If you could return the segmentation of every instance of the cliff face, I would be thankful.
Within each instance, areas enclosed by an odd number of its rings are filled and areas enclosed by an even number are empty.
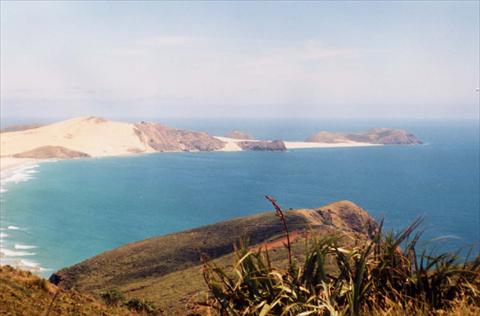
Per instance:
[[[142,142],[157,151],[212,151],[221,149],[224,145],[223,142],[203,132],[196,132],[173,128],[156,123],[142,122],[135,125],[135,132]]]
[[[322,131],[311,136],[305,141],[311,142],[332,143],[351,142],[355,142],[390,145],[422,144],[422,142],[414,135],[402,129],[380,128],[374,128],[362,132],[354,133],[335,133]]]
[[[272,211],[268,213],[239,218],[182,232],[135,242],[98,255],[73,266],[54,273],[49,280],[66,289],[72,288],[95,293],[113,288],[117,288],[126,294],[154,301],[156,305],[172,314],[186,314],[186,300],[200,294],[205,288],[201,272],[201,253],[215,260],[221,265],[231,264],[235,244],[247,237],[250,247],[257,248],[266,245],[272,251],[271,256],[272,263],[282,257],[284,236],[283,228]],[[345,238],[345,242],[366,240],[372,236],[378,225],[363,209],[349,201],[341,201],[315,209],[299,209],[285,212],[288,225],[290,229],[294,250],[301,254],[305,245],[305,236],[314,234],[319,236],[329,234],[336,234]]]

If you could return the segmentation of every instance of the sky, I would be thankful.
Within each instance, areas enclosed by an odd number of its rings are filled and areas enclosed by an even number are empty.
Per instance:
[[[81,1],[55,2],[1,1],[1,118],[59,119],[83,115],[95,115],[111,118],[143,119],[168,117],[203,118],[233,117],[238,118],[381,119],[386,118],[437,119],[474,119],[479,117],[479,68],[480,14],[479,1],[373,2],[362,1],[346,2],[175,2]]]

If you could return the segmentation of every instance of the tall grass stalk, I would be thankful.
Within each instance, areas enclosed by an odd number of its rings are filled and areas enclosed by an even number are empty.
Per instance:
[[[422,221],[418,219],[399,233],[382,233],[382,222],[375,235],[363,244],[350,247],[345,247],[340,236],[310,237],[306,246],[304,258],[294,258],[299,264],[292,265],[293,256],[285,215],[273,197],[266,197],[273,204],[276,214],[284,226],[287,239],[286,247],[289,265],[287,270],[280,267],[273,267],[270,261],[268,249],[252,251],[242,244],[236,250],[236,261],[230,269],[219,267],[210,261],[204,261],[204,277],[211,294],[210,306],[216,309],[223,315],[359,315],[440,314],[456,309],[459,305],[464,311],[480,311],[480,255],[476,260],[460,262],[457,254],[447,253],[435,254],[427,250],[418,252],[418,242],[422,234],[417,230]]]

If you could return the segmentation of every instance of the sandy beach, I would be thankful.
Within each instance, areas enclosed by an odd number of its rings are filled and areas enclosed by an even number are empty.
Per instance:
[[[14,170],[18,168],[24,167],[24,166],[40,162],[38,159],[22,158],[0,157],[0,178],[3,179]]]
[[[307,142],[295,141],[284,141],[285,146],[287,150],[296,149],[321,148],[334,148],[357,147],[382,146],[380,144],[376,144],[357,142],[326,143]],[[243,151],[237,143],[239,142],[250,141],[250,142],[261,141],[256,139],[237,139],[225,137],[217,136],[213,136],[216,138],[226,143],[225,147],[218,151],[232,152],[239,151]]]
[[[287,149],[297,149],[320,148],[333,148],[356,147],[362,147],[379,146],[383,146],[380,144],[376,144],[357,142],[352,142],[330,143],[325,143],[307,142],[285,141],[284,142],[284,143]]]
[[[221,149],[217,151],[228,152],[233,152],[242,151],[242,148],[236,143],[243,141],[256,141],[251,139],[247,140],[237,139],[219,136],[214,136],[215,138],[225,142],[225,146]]]

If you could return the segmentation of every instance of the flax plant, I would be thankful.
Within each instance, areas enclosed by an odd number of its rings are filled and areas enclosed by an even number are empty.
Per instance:
[[[204,261],[204,277],[211,296],[209,305],[223,315],[333,315],[399,315],[407,313],[417,315],[453,313],[462,309],[461,314],[474,314],[480,310],[480,255],[476,260],[460,262],[457,254],[448,253],[434,254],[426,249],[418,253],[418,242],[422,234],[417,231],[422,220],[418,219],[398,234],[382,232],[382,222],[374,237],[360,246],[348,247],[342,246],[341,237],[331,236],[318,238],[310,237],[306,243],[305,254],[300,260],[293,256],[284,214],[280,207],[272,197],[267,196],[284,226],[287,237],[286,249],[289,263],[288,268],[272,267],[268,249],[254,251],[250,250],[243,244],[236,248],[236,262],[228,271],[207,260]]]

